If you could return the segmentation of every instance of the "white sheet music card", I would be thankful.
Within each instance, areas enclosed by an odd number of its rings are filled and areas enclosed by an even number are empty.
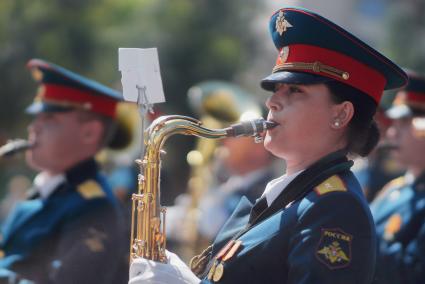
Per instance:
[[[138,48],[119,48],[119,71],[121,71],[122,78],[121,80],[123,87],[123,96],[126,101],[137,102],[140,104],[151,104],[165,102],[165,101],[160,70],[157,49],[153,48],[142,49]],[[141,94],[147,96],[144,98],[140,98],[138,101],[139,89],[141,90]]]

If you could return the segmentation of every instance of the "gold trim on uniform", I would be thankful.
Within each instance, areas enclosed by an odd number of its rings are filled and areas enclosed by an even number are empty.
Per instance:
[[[339,242],[335,241],[328,246],[323,247],[321,250],[317,251],[318,254],[323,254],[325,257],[327,259],[333,264],[337,262],[345,261],[349,261],[349,259],[342,249],[341,248]]]
[[[272,73],[275,73],[280,71],[291,70],[297,70],[301,71],[306,70],[312,71],[316,73],[324,73],[332,76],[339,77],[345,80],[348,80],[350,76],[348,72],[341,70],[331,66],[326,65],[318,61],[312,63],[298,62],[293,62],[289,63],[277,64],[273,69]]]
[[[383,236],[385,240],[390,241],[394,239],[394,235],[401,229],[402,221],[401,215],[397,213],[395,214],[393,214],[388,220],[385,226],[384,236]]]
[[[91,199],[105,196],[105,194],[101,187],[96,181],[92,180],[88,180],[77,187],[77,190],[84,199]]]
[[[202,253],[193,257],[190,261],[189,266],[193,273],[199,277],[201,277],[205,270],[207,266],[211,256],[213,246],[211,245],[205,249]]]
[[[242,241],[240,240],[234,240],[232,239],[224,246],[214,258],[213,264],[210,269],[207,277],[208,279],[214,281],[212,282],[217,282],[223,277],[224,271],[224,263],[235,255],[239,248],[242,247]]]
[[[44,76],[42,71],[38,68],[32,68],[31,70],[31,74],[35,81],[39,82],[43,79],[43,75]]]
[[[89,237],[84,240],[84,242],[91,252],[100,252],[105,251],[105,247],[103,241],[103,240],[107,239],[107,235],[104,233],[94,228],[90,228],[89,231]]]
[[[213,275],[212,279],[214,282],[218,282],[222,277],[224,273],[224,267],[223,263],[219,263],[216,267],[214,272]]]
[[[334,175],[327,179],[319,185],[314,188],[314,190],[319,196],[330,192],[340,191],[343,192],[347,191],[347,189],[344,183],[338,175]]]

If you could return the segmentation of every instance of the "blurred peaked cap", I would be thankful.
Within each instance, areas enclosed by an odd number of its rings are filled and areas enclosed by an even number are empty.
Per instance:
[[[27,64],[28,69],[30,70],[33,78],[39,85],[39,89],[33,102],[25,111],[30,114],[35,114],[43,112],[61,112],[79,108],[110,117],[115,117],[116,108],[117,102],[122,101],[122,96],[119,92],[105,86],[97,82],[84,77],[52,63],[38,59],[32,59]]]
[[[279,10],[272,15],[269,27],[273,41],[278,51],[277,61],[271,75],[261,81],[262,88],[273,92],[276,83],[304,84],[322,83],[332,80],[337,80],[361,91],[371,97],[378,104],[384,90],[402,87],[407,84],[407,76],[403,70],[384,56],[345,30],[323,17],[303,8],[287,7]]]
[[[188,91],[188,102],[193,111],[199,115],[199,116],[208,115],[221,122],[228,123],[233,123],[237,121],[261,117],[262,113],[261,104],[256,100],[255,96],[244,90],[235,84],[229,82],[217,80],[210,80],[201,82],[191,87]]]
[[[391,107],[386,112],[387,116],[392,119],[397,119],[405,117],[416,116],[425,116],[425,77],[413,71],[404,68],[409,77],[409,82],[407,86],[403,89],[397,92],[396,96]]]

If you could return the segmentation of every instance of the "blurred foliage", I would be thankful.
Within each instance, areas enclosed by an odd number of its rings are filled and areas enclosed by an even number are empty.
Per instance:
[[[190,86],[204,80],[215,79],[235,81],[245,78],[252,80],[245,72],[253,70],[261,64],[260,57],[265,63],[270,57],[260,53],[269,42],[265,43],[256,35],[256,31],[266,34],[267,27],[258,27],[258,17],[266,18],[269,12],[264,1],[256,0],[119,0],[2,0],[0,5],[0,81],[2,102],[0,106],[0,144],[5,137],[26,137],[25,131],[29,118],[22,113],[34,96],[36,87],[24,66],[29,58],[39,57],[58,64],[120,90],[120,75],[117,69],[117,48],[122,47],[158,47],[161,70],[167,103],[159,105],[163,113],[174,113],[192,115],[187,104],[186,93]],[[400,65],[425,73],[425,0],[378,0],[383,3],[384,12],[378,14],[377,21],[385,23],[381,34],[376,36],[384,46],[381,50]],[[170,167],[169,175],[175,177],[175,170],[184,171],[182,167],[186,153],[193,144],[193,139],[188,137],[173,138],[164,165]],[[3,176],[11,168],[9,163],[7,170],[0,171]],[[178,182],[184,183],[185,177],[184,173]]]
[[[0,136],[13,137],[26,137],[25,129],[29,118],[22,113],[34,96],[36,87],[24,65],[31,58],[43,58],[117,89],[121,89],[117,51],[119,47],[158,47],[161,71],[167,103],[160,106],[162,112],[169,113],[191,114],[186,101],[186,93],[189,87],[202,80],[213,79],[231,80],[250,66],[249,61],[258,53],[259,43],[253,31],[254,20],[260,12],[259,0],[181,0],[177,1],[165,0],[40,0],[31,1],[18,0],[0,0],[0,79],[2,103],[0,107]],[[168,160],[176,167],[184,162],[185,153],[191,145],[189,138],[177,138],[168,156],[173,157]]]
[[[386,30],[388,40],[385,42],[387,54],[396,61],[399,65],[416,71],[425,74],[425,1],[421,0],[417,0],[397,1],[393,0],[389,2],[389,7],[386,19]]]
[[[17,115],[31,100],[35,88],[23,66],[29,58],[38,57],[48,60],[112,86],[120,87],[117,66],[117,47],[158,47],[165,91],[169,107],[174,111],[188,111],[185,100],[185,93],[190,86],[198,81],[210,78],[230,80],[247,66],[248,59],[256,53],[258,44],[251,30],[252,19],[258,14],[257,0],[233,1],[217,0],[213,1],[203,0],[199,1],[183,0],[178,1],[162,0],[126,0],[122,1],[104,0],[52,0],[32,1],[17,0],[0,2],[0,62],[3,109],[0,113],[0,125],[2,129],[21,125]]]

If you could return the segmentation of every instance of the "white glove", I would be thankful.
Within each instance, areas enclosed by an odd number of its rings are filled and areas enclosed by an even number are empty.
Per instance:
[[[179,284],[196,284],[200,283],[200,279],[196,277],[194,273],[190,269],[176,254],[166,251],[168,262],[167,264],[157,262],[149,260],[143,258],[139,258],[133,261],[130,268],[129,279],[129,284],[142,284],[146,283],[151,284],[168,284],[172,283]]]

